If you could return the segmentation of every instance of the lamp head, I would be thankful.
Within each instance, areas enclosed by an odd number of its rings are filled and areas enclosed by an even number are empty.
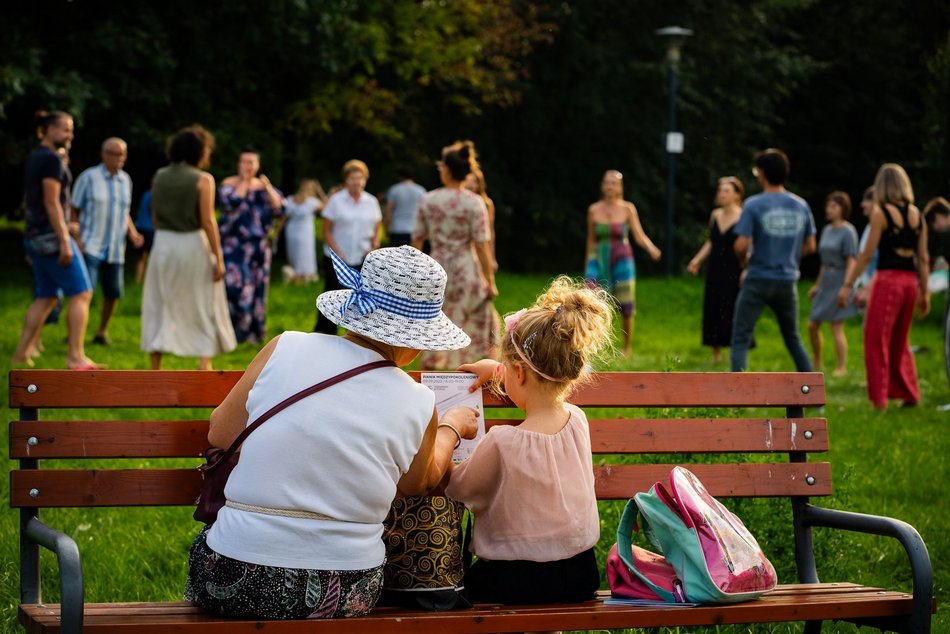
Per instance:
[[[668,56],[674,61],[678,59],[679,55],[679,49],[686,37],[693,35],[693,30],[676,26],[670,26],[655,30],[655,34],[662,37],[667,38],[668,46]]]

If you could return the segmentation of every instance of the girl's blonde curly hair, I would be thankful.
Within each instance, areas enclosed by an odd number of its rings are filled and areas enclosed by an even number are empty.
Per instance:
[[[523,365],[527,371],[532,371],[519,354],[519,348],[534,368],[536,379],[563,394],[587,374],[583,371],[593,359],[612,349],[612,330],[613,308],[608,294],[601,288],[591,288],[566,276],[558,276],[547,290],[538,297],[533,306],[505,320],[517,322],[503,335],[501,350],[503,361]]]

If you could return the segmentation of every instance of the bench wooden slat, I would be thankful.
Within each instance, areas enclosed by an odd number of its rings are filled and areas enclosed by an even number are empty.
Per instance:
[[[590,424],[593,452],[597,454],[632,453],[680,453],[703,452],[744,453],[797,451],[808,452],[826,451],[828,447],[827,427],[825,419],[591,419]],[[14,459],[43,458],[117,458],[132,457],[151,458],[200,456],[207,447],[208,422],[204,420],[165,420],[157,421],[127,420],[80,420],[58,421],[43,420],[39,421],[14,421],[10,423],[10,457]],[[497,424],[520,424],[520,419],[488,419],[485,424],[489,428]]]
[[[42,507],[159,506],[194,504],[200,485],[200,476],[196,469],[146,469],[72,470],[11,470],[10,495],[12,507]],[[719,497],[807,496],[822,496],[831,494],[831,472],[829,463],[801,463],[692,464],[687,466],[701,479],[712,495]],[[667,482],[671,465],[656,464],[644,465],[605,464],[594,467],[596,493],[599,499],[627,499],[639,491],[645,491],[657,481]],[[808,485],[805,480],[807,476],[815,477],[815,485]],[[36,497],[29,495],[34,488],[38,493]]]
[[[701,373],[681,372],[671,373],[645,372],[641,373],[601,373],[596,380],[585,386],[570,401],[580,406],[591,407],[674,407],[678,409],[689,407],[778,407],[823,405],[825,401],[824,375],[820,373],[755,373],[753,377],[743,373]]]
[[[838,587],[827,584],[801,586],[784,586],[756,601],[728,606],[704,606],[687,608],[604,605],[601,601],[543,606],[478,606],[473,609],[438,613],[381,608],[364,617],[323,621],[263,622],[244,620],[223,620],[207,615],[188,603],[87,604],[85,611],[86,632],[117,632],[134,625],[136,633],[155,634],[171,631],[190,631],[223,634],[277,630],[289,633],[317,632],[322,634],[433,633],[451,632],[476,633],[521,630],[531,627],[549,629],[588,629],[637,628],[671,626],[703,626],[763,622],[896,616],[910,614],[911,600],[908,594],[858,586]],[[36,627],[28,631],[46,634],[59,633],[58,605],[21,605],[21,621],[32,618]]]
[[[207,438],[209,425],[207,420],[81,420],[59,421],[40,420],[36,421],[11,421],[9,434],[11,459],[48,458],[166,458],[202,456],[209,444]]]
[[[820,373],[664,373],[657,372],[615,373],[599,373],[597,380],[586,385],[569,400],[581,406],[610,407],[775,407],[824,405],[825,399],[824,375]],[[66,370],[14,371],[10,373],[10,406],[58,408],[65,407],[212,407],[218,405],[241,375],[240,371],[175,371],[162,373],[160,383],[153,374],[140,371],[105,370],[80,373]],[[498,406],[506,403],[485,391],[486,407]],[[411,372],[412,376],[418,381],[419,372]],[[100,381],[107,373],[109,382]],[[30,392],[29,385],[35,386],[35,391]]]
[[[823,452],[828,450],[827,422],[823,419],[813,418],[788,419],[784,418],[727,419],[708,419],[593,419],[589,420],[593,454],[630,453],[635,454],[670,453],[753,453],[798,451],[805,452]]]
[[[832,494],[832,487],[830,463],[823,462],[800,463],[683,464],[698,477],[714,497],[725,497],[826,496]],[[594,466],[595,486],[598,499],[609,500],[621,500],[631,498],[636,492],[647,491],[657,481],[668,484],[670,470],[674,464],[619,465],[602,464]],[[814,484],[810,485],[806,482],[806,477],[814,477]]]
[[[11,507],[90,507],[113,506],[170,506],[194,504],[200,488],[201,476],[196,468],[190,469],[38,470],[11,470],[10,481]],[[34,488],[39,493],[35,498],[29,494]]]
[[[37,407],[48,408],[81,407],[133,408],[140,407],[217,407],[243,373],[239,371],[172,371],[156,373],[138,371],[108,370],[80,372],[65,370],[44,370],[22,371],[13,370],[9,374],[11,407]],[[28,390],[31,385],[35,386],[35,392]]]

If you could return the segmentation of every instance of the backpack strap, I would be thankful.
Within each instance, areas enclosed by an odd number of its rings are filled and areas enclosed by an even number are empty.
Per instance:
[[[226,451],[226,455],[232,455],[236,452],[251,433],[274,415],[287,407],[315,393],[352,377],[377,368],[388,367],[396,367],[395,362],[388,360],[382,360],[365,364],[351,369],[320,382],[292,395],[280,403],[276,404],[243,430]]]
[[[629,499],[622,514],[617,531],[617,549],[618,555],[630,571],[635,575],[658,596],[668,603],[686,602],[685,596],[679,597],[674,593],[659,586],[650,579],[644,572],[640,570],[633,556],[633,545],[630,536],[637,530],[640,511],[634,499]]]

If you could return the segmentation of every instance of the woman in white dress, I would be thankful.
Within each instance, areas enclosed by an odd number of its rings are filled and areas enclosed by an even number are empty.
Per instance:
[[[296,194],[286,201],[286,221],[283,228],[286,241],[289,270],[284,271],[285,280],[293,280],[296,284],[313,282],[318,279],[316,264],[315,214],[326,205],[327,197],[320,183],[314,179],[303,179]]]

